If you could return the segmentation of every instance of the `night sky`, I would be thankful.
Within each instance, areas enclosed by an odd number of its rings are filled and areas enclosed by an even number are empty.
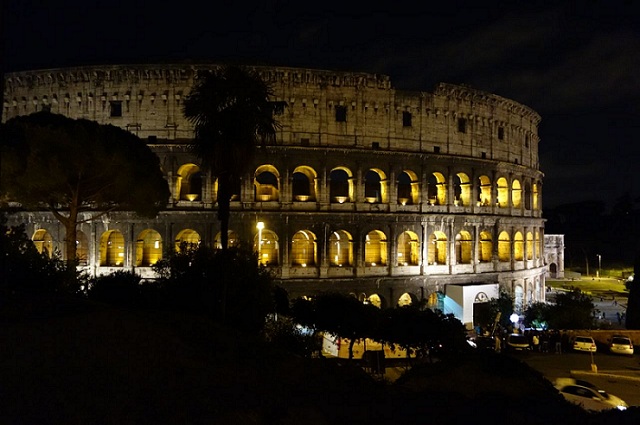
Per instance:
[[[427,2],[409,1],[328,2],[274,1],[210,2],[183,1],[2,0],[3,67],[7,71],[93,64],[197,61],[296,66],[388,74],[396,88],[431,91],[438,82],[461,83],[515,100],[536,110],[542,117],[540,136],[541,169],[545,174],[542,205],[547,208],[570,202],[601,200],[610,205],[625,192],[640,197],[640,133],[640,13],[631,1],[564,2],[560,1]]]

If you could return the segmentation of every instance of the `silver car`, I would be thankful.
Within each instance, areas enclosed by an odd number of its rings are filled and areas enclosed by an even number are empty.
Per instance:
[[[571,378],[558,378],[555,383],[555,387],[566,400],[572,403],[579,405],[586,410],[593,411],[598,411],[611,409],[626,410],[628,407],[627,403],[618,397],[598,388],[589,382],[582,380],[578,380]]]

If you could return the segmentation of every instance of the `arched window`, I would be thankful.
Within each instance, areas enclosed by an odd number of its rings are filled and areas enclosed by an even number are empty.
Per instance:
[[[152,229],[147,229],[140,233],[136,241],[136,267],[148,267],[154,264],[158,261],[162,259],[162,239],[159,233]]]
[[[514,238],[514,256],[516,261],[522,261],[524,258],[524,241],[523,234],[519,231],[515,233]]]
[[[371,203],[384,203],[388,202],[386,184],[387,186],[386,175],[380,169],[370,169],[365,175],[364,179],[365,201]]]
[[[365,265],[374,267],[377,266],[387,266],[387,242],[386,235],[381,231],[377,230],[373,230],[366,235],[365,240]]]
[[[467,174],[461,172],[456,174],[456,178],[454,180],[454,204],[461,206],[467,206],[471,205],[471,184],[470,179]]]
[[[254,242],[254,250],[258,255],[258,260],[259,264],[267,266],[277,266],[279,263],[279,243],[277,235],[272,230],[263,229],[255,235]]]
[[[515,286],[514,291],[514,309],[515,313],[520,313],[523,311],[524,303],[524,294],[523,287],[519,284]]]
[[[238,234],[234,231],[228,229],[228,238],[227,240],[229,248],[235,248],[239,247],[240,243]],[[214,239],[214,245],[216,249],[222,249],[221,232],[218,232]]]
[[[538,210],[539,208],[539,187],[537,183],[533,183],[533,192],[532,196],[533,200],[533,208],[534,210]]]
[[[429,264],[434,264],[443,265],[447,264],[447,238],[445,232],[437,231],[430,235],[429,239],[428,256],[428,260]]]
[[[306,229],[295,233],[292,239],[291,253],[290,254],[293,267],[294,266],[299,266],[304,267],[316,265],[316,239],[314,234]]]
[[[382,308],[383,306],[383,298],[381,297],[377,294],[373,294],[368,297],[366,301],[370,304],[371,304],[378,308]]]
[[[541,258],[541,243],[540,232],[536,231],[535,234],[535,255],[537,259]]]
[[[499,235],[498,240],[498,255],[499,261],[503,262],[507,262],[511,260],[511,244],[509,235],[506,231],[502,231]]]
[[[79,230],[76,233],[76,258],[79,266],[84,266],[88,264],[88,239],[85,233]]]
[[[498,198],[497,203],[500,208],[505,208],[509,207],[509,189],[507,180],[503,176],[497,180],[497,184]]]
[[[330,198],[332,203],[339,203],[352,202],[354,198],[353,178],[350,170],[340,167],[332,170],[330,174]]]
[[[398,237],[397,254],[397,265],[399,266],[418,265],[420,256],[419,247],[419,240],[417,234],[411,231],[405,231]]]
[[[43,229],[39,229],[33,234],[32,240],[38,252],[45,255],[49,258],[52,258],[53,254],[53,239],[51,235],[47,230]]]
[[[478,206],[490,206],[492,202],[492,191],[491,180],[486,176],[480,176],[478,179]]]
[[[491,261],[493,248],[491,233],[487,231],[481,231],[480,234],[478,258],[481,263],[486,263]]]
[[[447,191],[446,180],[443,174],[438,172],[434,172],[428,179],[428,200],[431,205],[446,205],[447,199]]]
[[[398,177],[397,203],[403,205],[409,205],[418,204],[420,201],[420,189],[417,176],[413,171],[404,170]]]
[[[125,255],[125,242],[122,233],[116,230],[113,230],[103,233],[100,243],[100,266],[113,267],[121,267],[124,265]]]
[[[399,298],[397,304],[398,307],[408,306],[413,304],[414,300],[415,297],[408,293],[403,293]]]
[[[302,166],[295,169],[292,176],[292,191],[293,201],[303,202],[316,200],[316,192],[317,173],[311,168],[306,166]]]
[[[349,266],[353,265],[353,246],[351,234],[343,230],[339,230],[332,233],[329,240],[329,256],[330,266],[338,267]]]
[[[262,165],[256,170],[254,179],[255,191],[255,200],[260,202],[273,201],[279,200],[279,175],[275,167],[268,165]]]
[[[178,195],[178,200],[185,201],[192,201],[201,200],[203,181],[202,183],[203,174],[198,166],[190,163],[191,164],[184,164],[178,169],[176,183],[176,192]]]
[[[468,231],[462,231],[456,235],[455,247],[456,255],[456,263],[461,264],[471,264],[472,261],[473,243],[471,235]]]
[[[200,243],[200,236],[195,230],[189,229],[184,229],[177,234],[175,241],[175,252],[181,252],[181,250],[192,250],[197,249]]]
[[[512,183],[512,203],[513,207],[518,208],[522,207],[521,206],[522,194],[522,190],[521,185],[519,180],[515,179]]]
[[[534,243],[533,239],[533,235],[530,231],[527,234],[527,242],[526,246],[527,256],[527,260],[533,260]]]

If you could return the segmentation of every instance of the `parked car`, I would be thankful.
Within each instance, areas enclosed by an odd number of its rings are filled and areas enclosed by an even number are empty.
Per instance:
[[[555,387],[566,400],[582,407],[586,410],[594,411],[598,411],[611,409],[626,410],[628,407],[627,403],[615,395],[610,394],[587,381],[570,378],[558,378],[555,382]]]
[[[505,350],[510,351],[527,351],[531,349],[530,343],[528,337],[522,334],[508,334],[505,340]]]
[[[633,344],[630,338],[622,335],[613,335],[609,342],[609,351],[614,354],[630,355],[634,355],[634,349]]]
[[[573,350],[579,351],[596,352],[597,348],[596,344],[593,338],[589,336],[575,336],[572,342],[572,346]]]

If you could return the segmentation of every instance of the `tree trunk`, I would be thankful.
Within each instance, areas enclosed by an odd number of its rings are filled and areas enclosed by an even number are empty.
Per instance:
[[[221,247],[223,251],[226,251],[228,247],[228,237],[229,221],[230,209],[231,187],[231,175],[228,173],[222,173],[218,178],[219,185],[218,190],[218,210],[217,215],[220,222],[221,232]]]

